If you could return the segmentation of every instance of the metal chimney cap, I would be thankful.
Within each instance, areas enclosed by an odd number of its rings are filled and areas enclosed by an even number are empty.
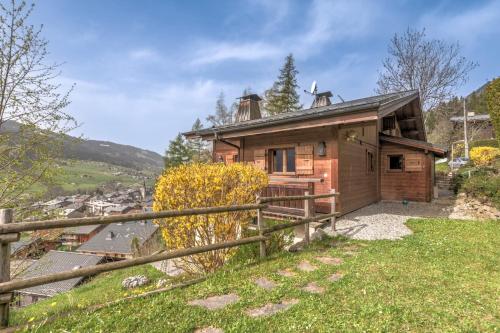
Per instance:
[[[248,95],[244,95],[246,96],[239,97],[239,99],[244,100],[249,100],[260,101],[263,99],[261,98],[256,94],[250,94]]]
[[[321,97],[325,96],[327,97],[331,97],[334,95],[330,92],[332,91],[326,91],[324,92],[318,93],[315,95]]]

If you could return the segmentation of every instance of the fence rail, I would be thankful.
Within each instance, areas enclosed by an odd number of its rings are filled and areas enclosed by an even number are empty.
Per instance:
[[[266,255],[265,242],[268,238],[268,234],[288,228],[304,225],[304,242],[309,243],[309,223],[329,219],[331,220],[333,230],[335,230],[335,218],[338,214],[336,210],[335,197],[340,194],[334,190],[330,194],[309,195],[306,190],[305,195],[297,196],[269,197],[257,197],[257,204],[201,208],[155,212],[103,217],[95,217],[13,223],[13,209],[0,209],[0,327],[7,327],[9,319],[9,307],[12,300],[13,291],[79,277],[89,276],[109,271],[115,270],[171,259],[254,243],[260,243],[260,255],[263,259]],[[145,220],[222,213],[249,210],[256,210],[259,235],[220,243],[171,251],[164,251],[155,254],[82,268],[40,276],[10,281],[10,243],[19,239],[20,232],[79,226],[93,225]],[[265,224],[262,211],[268,207],[268,202],[304,200],[305,219],[268,227]],[[312,201],[320,198],[331,198],[332,206],[330,214],[314,216]]]

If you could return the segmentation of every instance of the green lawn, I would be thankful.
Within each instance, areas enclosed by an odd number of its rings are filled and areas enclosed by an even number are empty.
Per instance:
[[[72,314],[38,328],[37,332],[191,332],[197,327],[212,326],[221,328],[226,332],[399,332],[403,331],[420,332],[492,332],[500,330],[500,233],[498,221],[481,222],[440,219],[413,219],[408,224],[415,233],[403,240],[366,242],[338,240],[329,240],[315,244],[299,254],[279,253],[260,263],[241,265],[230,265],[197,285],[115,305],[93,312],[80,309]],[[106,299],[105,292],[112,289],[115,296],[119,294],[118,277],[106,283],[93,283],[73,291],[73,305],[79,304],[82,299]],[[211,311],[187,305],[190,299],[234,292],[241,297],[238,302],[221,310]],[[245,310],[292,298],[300,301],[288,310],[269,317],[257,319],[246,316]],[[44,311],[55,312],[61,301],[70,297],[62,295],[43,304],[39,303],[16,314],[14,318],[19,324],[30,317],[44,318]],[[310,273],[301,272],[294,277],[283,277],[276,274],[277,269],[292,268],[306,258],[320,268]],[[264,276],[277,282],[280,286],[268,292],[255,286],[253,279]],[[313,258],[327,255],[344,258],[344,263],[338,267],[321,264]],[[299,289],[312,280],[326,288],[325,294],[310,294]],[[325,279],[335,272],[342,272],[345,278],[333,283]]]

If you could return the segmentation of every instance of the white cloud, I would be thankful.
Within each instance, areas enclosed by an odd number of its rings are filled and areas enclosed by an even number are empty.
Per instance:
[[[197,66],[222,62],[230,60],[251,61],[280,58],[291,51],[299,58],[306,59],[311,55],[321,52],[326,44],[364,35],[372,32],[372,25],[378,12],[372,2],[363,0],[354,0],[347,2],[337,1],[315,0],[302,21],[298,18],[297,22],[306,22],[304,33],[276,36],[276,34],[269,34],[268,38],[257,41],[241,42],[213,41],[200,46],[190,64]]]
[[[274,46],[264,42],[251,42],[247,43],[211,43],[210,45],[200,48],[195,57],[191,62],[192,65],[205,65],[230,60],[251,61],[260,60],[276,56],[281,53],[280,49]]]
[[[160,60],[161,58],[159,54],[155,51],[151,49],[147,48],[142,48],[140,49],[136,49],[129,52],[129,58],[133,60],[146,61],[153,61]]]
[[[478,38],[490,35],[500,35],[500,25],[498,24],[500,16],[500,2],[493,0],[481,6],[454,14],[449,14],[440,9],[423,16],[419,21],[419,25],[423,27],[429,27],[428,32],[434,35],[461,41],[466,44],[471,44],[476,42]]]
[[[169,141],[180,131],[188,131],[198,116],[203,122],[207,115],[213,112],[216,96],[223,89],[233,95],[238,94],[233,87],[224,82],[217,82],[213,80],[196,80],[189,82],[170,82],[163,86],[153,85],[147,88],[145,94],[137,91],[119,91],[104,84],[66,78],[61,78],[61,83],[66,86],[75,82],[76,86],[70,97],[72,102],[67,111],[83,124],[74,134],[82,134],[87,138],[113,141],[118,143],[134,145],[162,153]]]

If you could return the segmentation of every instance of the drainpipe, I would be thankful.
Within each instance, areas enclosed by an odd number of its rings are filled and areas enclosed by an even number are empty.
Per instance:
[[[234,144],[230,142],[220,138],[219,137],[218,133],[217,133],[214,128],[214,133],[215,141],[218,141],[228,145],[237,149],[238,151],[238,162],[240,162],[240,158],[241,154],[240,150],[240,146]]]

